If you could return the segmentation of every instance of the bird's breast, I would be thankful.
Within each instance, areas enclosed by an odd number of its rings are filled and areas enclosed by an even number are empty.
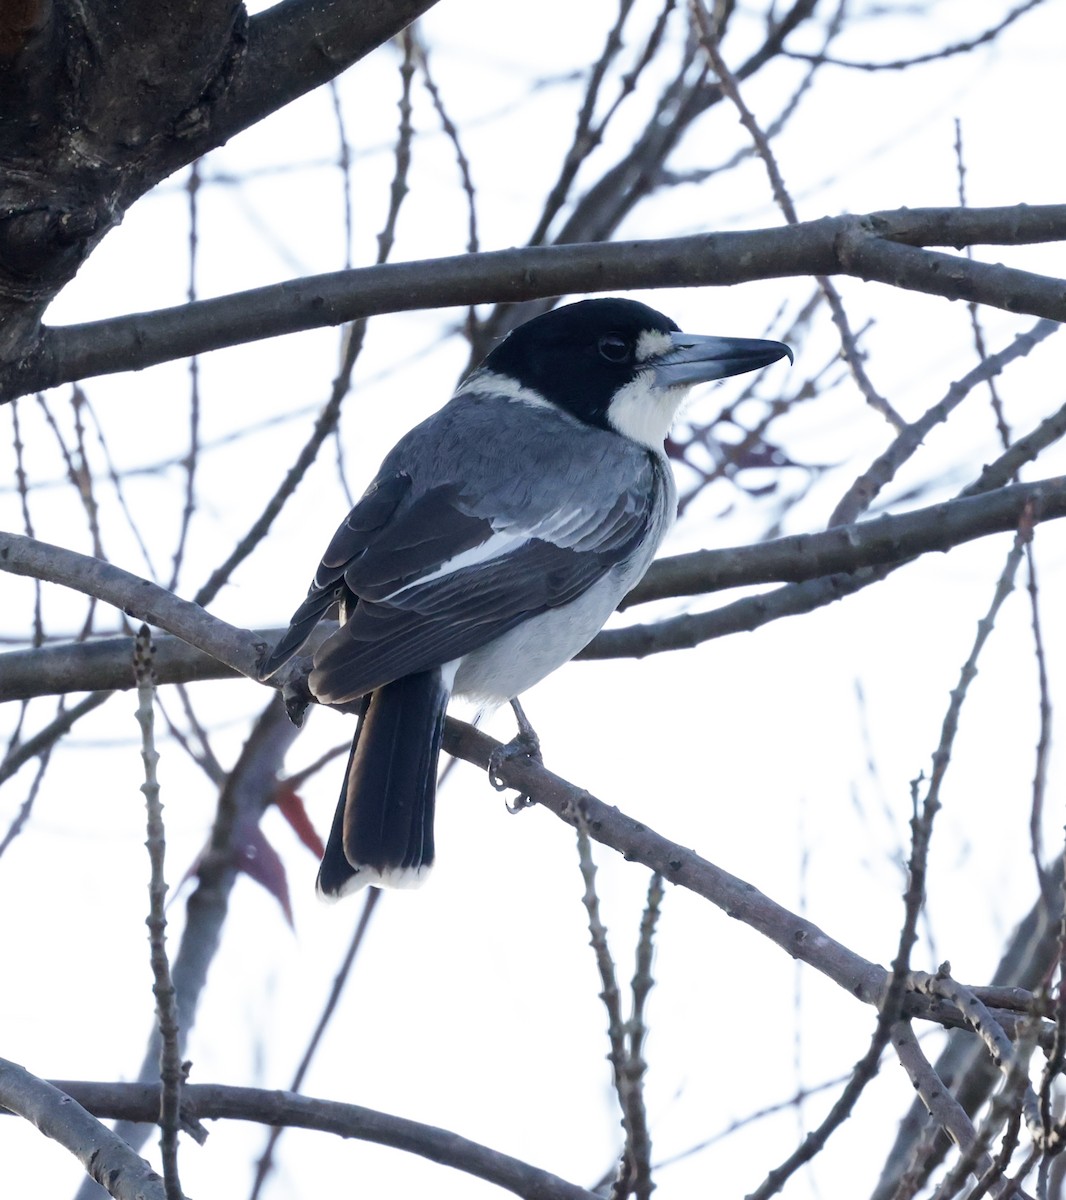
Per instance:
[[[454,694],[485,704],[503,703],[521,694],[579,653],[596,635],[626,595],[644,575],[673,520],[677,506],[672,475],[665,456],[656,456],[654,488],[646,533],[638,548],[626,559],[615,564],[588,589],[568,603],[531,616],[509,632],[466,655],[455,664]]]

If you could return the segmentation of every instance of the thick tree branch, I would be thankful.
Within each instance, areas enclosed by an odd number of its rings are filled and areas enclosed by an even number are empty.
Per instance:
[[[249,22],[247,53],[226,94],[220,98],[211,115],[209,127],[187,143],[186,154],[166,166],[164,175],[223,143],[233,135],[331,79],[397,34],[434,5],[437,0],[349,0],[283,0]]]
[[[602,632],[580,656],[584,658],[621,657],[692,645],[734,632],[750,630],[777,616],[811,610],[845,593],[844,582],[859,570],[905,562],[929,551],[945,551],[976,538],[1016,529],[1023,512],[1032,504],[1036,522],[1066,517],[1066,477],[1015,485],[894,516],[888,515],[815,534],[792,536],[757,545],[696,552],[658,561],[621,607],[663,598],[710,593],[736,587],[787,581],[811,585],[797,596],[798,607],[776,607],[764,596],[711,611],[647,625]],[[255,678],[260,648],[275,643],[282,630],[239,630],[150,582],[101,561],[19,535],[0,533],[0,569],[57,583],[87,593],[176,636],[158,638],[155,666],[159,683],[225,678],[235,673]],[[0,702],[67,692],[134,686],[130,664],[132,638],[119,636],[82,643],[67,643],[0,654]]]
[[[103,561],[20,535],[0,531],[0,570],[47,580],[97,598],[157,628],[176,634],[239,673],[255,678],[257,661],[263,645],[252,631],[238,629],[212,616],[199,606],[182,599],[160,586]]]
[[[866,1004],[881,1005],[890,979],[890,971],[859,956],[811,922],[781,906],[746,881],[728,873],[690,849],[672,841],[525,757],[509,758],[497,773],[507,788],[528,795],[559,818],[622,855],[626,861],[639,862],[676,885],[689,889],[773,942],[793,958],[810,965]],[[445,751],[487,770],[490,757],[501,743],[471,726],[448,717],[443,741]],[[971,991],[996,1011],[997,1022],[1005,1029],[1016,1031],[1032,1019],[1033,995],[1016,988],[975,988]],[[902,1014],[969,1029],[968,1015],[941,997],[929,998],[911,989],[903,999]],[[1048,1045],[1056,1032],[1049,1021],[1041,1029],[1041,1042]]]
[[[116,1200],[164,1200],[163,1180],[118,1137],[104,1126],[81,1105],[53,1085],[32,1075],[19,1065],[0,1058],[0,1106],[24,1118],[77,1157],[89,1175],[103,1185]],[[154,1106],[153,1120],[158,1117],[159,1091],[156,1087],[146,1089]]]
[[[0,24],[0,357],[18,357],[36,343],[42,311],[131,204],[159,181],[273,111],[328,80],[396,34],[435,0],[283,0],[250,22],[241,0],[196,0],[164,7],[142,0],[125,3],[79,3],[35,4],[22,0]]]
[[[133,685],[130,660],[133,637],[117,635],[80,642],[62,642],[34,649],[11,651],[0,654],[0,702],[69,692],[130,689]],[[180,635],[165,635],[155,637],[157,678],[159,684],[192,682],[232,678],[242,673],[217,659],[211,653],[182,639]],[[255,631],[239,631],[223,626],[243,635],[251,634],[251,645],[274,645],[285,630],[281,627]]]
[[[12,60],[25,51],[35,37],[44,30],[52,18],[53,10],[51,0],[9,0],[0,14],[0,61],[0,71],[6,68]]]
[[[1020,206],[994,209],[920,209],[826,218],[782,228],[700,235],[652,241],[534,247],[356,269],[305,278],[152,312],[45,330],[28,356],[0,370],[0,400],[92,375],[136,369],[209,350],[389,312],[539,298],[579,292],[670,286],[722,286],[751,280],[806,275],[848,274],[954,299],[962,298],[1017,312],[1066,321],[1066,281],[918,248],[927,245],[1026,244],[1066,239],[1066,205]]]
[[[897,563],[931,551],[942,552],[981,536],[1015,530],[1028,503],[1035,503],[1040,521],[1066,516],[1066,475],[1032,483],[1012,485],[963,499],[954,499],[898,515],[882,515],[873,519],[812,534],[790,536],[755,545],[689,553],[657,561],[639,585],[624,600],[621,608],[654,600],[719,591],[733,587],[776,582],[796,582],[877,565]]]
[[[216,1085],[188,1085],[183,1091],[183,1116],[189,1120],[224,1119],[251,1121],[266,1125],[309,1129],[355,1138],[403,1150],[485,1180],[528,1200],[596,1200],[594,1194],[554,1175],[444,1129],[358,1106],[288,1092]],[[149,1085],[64,1081],[55,1086],[101,1117],[153,1122],[158,1119],[158,1089]]]

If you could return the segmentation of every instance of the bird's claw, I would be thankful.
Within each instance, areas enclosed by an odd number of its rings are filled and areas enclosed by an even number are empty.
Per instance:
[[[494,749],[490,754],[488,766],[489,780],[494,789],[501,792],[507,790],[509,785],[501,778],[501,771],[510,763],[519,758],[524,758],[539,765],[544,765],[539,738],[523,712],[517,701],[511,701],[519,726],[519,733],[509,742]],[[514,801],[507,804],[508,811],[512,813],[518,812],[532,804],[534,800],[527,794],[520,794]]]
[[[311,665],[310,658],[300,659],[296,668],[282,687],[281,693],[288,717],[295,726],[302,727],[307,710],[314,699],[308,687],[308,676]]]

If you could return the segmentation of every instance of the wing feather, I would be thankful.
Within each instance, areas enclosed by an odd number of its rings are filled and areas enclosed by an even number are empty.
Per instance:
[[[617,560],[614,555],[573,551],[544,541],[530,540],[500,558],[410,587],[385,602],[360,601],[345,622],[318,650],[309,683],[313,694],[324,703],[344,704],[394,679],[449,662],[492,641],[534,615],[570,602],[595,583]]]
[[[609,432],[581,424],[558,411],[469,394],[456,399],[401,440],[386,460],[377,479],[339,528],[322,559],[310,591],[271,658],[274,669],[301,645],[315,624],[338,601],[342,625],[317,651],[309,685],[318,699],[327,703],[345,703],[402,676],[445,664],[491,642],[530,617],[572,601],[643,545],[651,529],[662,532],[663,469],[652,453]],[[522,445],[523,460],[511,467],[515,445]]]

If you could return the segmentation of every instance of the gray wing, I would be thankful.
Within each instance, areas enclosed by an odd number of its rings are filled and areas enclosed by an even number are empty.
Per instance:
[[[320,620],[338,603],[345,599],[346,589],[343,579],[344,569],[366,548],[394,514],[411,486],[411,478],[400,470],[387,475],[379,475],[336,532],[320,563],[306,598],[290,619],[289,627],[260,669],[261,678],[267,678],[299,650]]]
[[[488,413],[471,400],[455,401],[406,437],[386,460],[381,475],[339,529],[324,556],[308,597],[272,658],[311,628],[334,602],[340,602],[343,625],[318,649],[309,687],[324,703],[343,704],[402,676],[437,667],[481,647],[535,615],[570,602],[637,550],[660,517],[663,470],[656,457],[611,434],[523,405],[501,424],[498,397]],[[515,443],[523,446],[522,460],[515,461]]]

